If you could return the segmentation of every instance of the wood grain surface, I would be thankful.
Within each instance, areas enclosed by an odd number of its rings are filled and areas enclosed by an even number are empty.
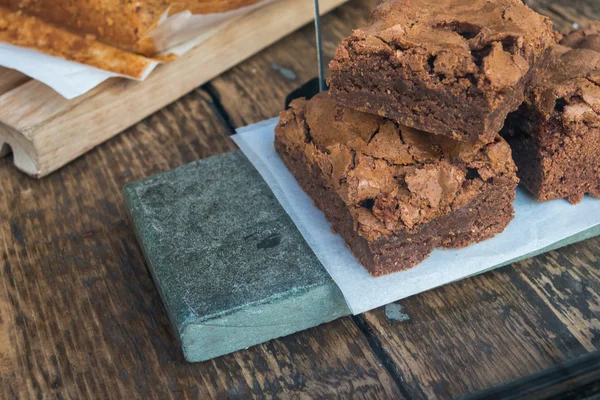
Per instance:
[[[440,288],[356,317],[344,319],[204,363],[185,364],[126,217],[120,188],[127,182],[236,148],[228,137],[234,128],[277,115],[288,93],[317,74],[313,30],[308,26],[160,111],[56,173],[38,182],[14,170],[10,158],[0,160],[0,290],[0,399],[25,398],[337,398],[451,398],[490,387],[549,368],[556,364],[600,349],[600,237],[498,270]],[[326,57],[330,59],[338,42],[355,27],[364,23],[376,0],[352,0],[323,19]],[[532,0],[528,3],[551,16],[563,30],[578,21],[595,18],[600,8],[595,0],[550,1]]]
[[[0,66],[0,95],[8,92],[17,87],[30,80],[30,78],[14,70],[4,68]]]

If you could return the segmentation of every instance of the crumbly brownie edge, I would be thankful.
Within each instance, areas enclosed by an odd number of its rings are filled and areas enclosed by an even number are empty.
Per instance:
[[[424,260],[437,247],[447,247],[458,248],[490,238],[503,231],[513,218],[514,212],[512,204],[515,197],[515,182],[509,178],[501,177],[493,178],[494,182],[488,184],[480,197],[464,207],[425,225],[418,232],[391,236],[370,243],[360,236],[356,229],[352,215],[343,201],[334,191],[328,188],[317,165],[311,165],[303,153],[296,149],[289,149],[276,137],[275,147],[285,164],[295,177],[305,192],[310,196],[317,207],[323,211],[333,227],[344,239],[361,264],[375,277],[412,268]],[[443,235],[438,235],[439,230],[448,231]]]
[[[539,201],[546,201],[563,198],[567,198],[573,205],[580,202],[585,194],[600,198],[600,129],[583,126],[571,128],[576,134],[568,134],[565,127],[559,122],[556,114],[548,121],[542,121],[536,117],[534,112],[520,110],[508,117],[506,139],[513,151],[513,158],[518,168],[518,175],[523,186]],[[544,131],[546,136],[554,139],[553,148],[549,148],[534,138]],[[527,127],[531,130],[537,129],[537,131],[528,131],[522,127]],[[529,113],[530,122],[524,118]]]

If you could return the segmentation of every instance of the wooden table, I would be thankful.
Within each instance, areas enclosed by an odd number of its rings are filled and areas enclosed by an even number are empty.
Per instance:
[[[204,398],[285,397],[450,398],[488,388],[550,368],[556,364],[594,352],[600,347],[600,237],[401,301],[406,321],[387,319],[384,308],[355,317],[348,317],[313,329],[195,366],[183,361],[164,310],[125,215],[121,190],[124,183],[236,148],[228,137],[235,128],[277,115],[288,92],[316,75],[313,29],[308,26],[152,116],[48,178],[37,182],[16,171],[8,158],[0,162],[0,398]],[[354,27],[362,24],[377,0],[354,0],[324,18],[325,53],[330,59],[338,42]],[[552,17],[559,29],[600,17],[600,4],[595,0],[530,0],[530,6]]]

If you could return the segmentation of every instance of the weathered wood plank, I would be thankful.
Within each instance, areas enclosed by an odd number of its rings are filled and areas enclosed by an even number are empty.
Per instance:
[[[527,276],[543,277],[549,262],[564,250],[524,262],[422,294],[364,315],[365,324],[379,340],[383,351],[397,367],[398,372],[412,398],[452,398],[497,385],[538,372],[559,363],[585,354],[594,348],[580,337],[590,338],[577,330],[582,326],[588,328],[587,333],[599,332],[600,322],[591,317],[586,321],[576,313],[581,312],[578,302],[590,303],[596,300],[587,290],[596,290],[600,282],[597,278],[582,285],[583,299],[563,296],[562,310],[566,312],[562,316],[551,306],[559,292],[540,296],[543,287],[528,281]],[[577,248],[593,248],[593,243],[586,242],[569,248],[567,252]],[[582,264],[582,269],[587,270],[591,264]],[[563,267],[572,268],[568,262]]]
[[[9,69],[0,67],[0,95],[1,95],[13,89],[30,80],[30,78],[14,70]]]
[[[465,396],[461,400],[477,400],[501,398],[509,394],[512,399],[589,399],[596,398],[600,392],[600,352],[595,352],[568,362],[559,364],[532,376],[524,377],[506,384]]]
[[[173,398],[274,397],[401,397],[396,382],[402,383],[402,392],[418,399],[426,394],[443,398],[494,384],[598,348],[597,299],[598,260],[594,254],[599,241],[587,242],[553,254],[551,259],[539,258],[402,301],[403,310],[387,309],[396,319],[407,313],[409,321],[390,320],[382,309],[356,319],[362,331],[349,318],[199,365],[184,364],[178,351],[165,314],[124,215],[120,188],[126,182],[234,148],[225,136],[231,133],[214,109],[222,106],[230,123],[239,126],[278,114],[287,92],[316,75],[312,29],[306,28],[213,82],[209,89],[221,98],[219,107],[200,89],[41,182],[29,179],[10,168],[8,160],[0,160],[0,256],[0,398],[67,397],[123,398],[127,396]],[[336,44],[350,29],[363,23],[376,0],[354,1],[324,19],[327,59],[331,58]]]
[[[366,338],[349,317],[311,330],[202,364],[185,364],[155,287],[149,275],[125,213],[120,187],[126,182],[177,167],[197,159],[231,150],[235,147],[227,135],[231,133],[220,117],[209,95],[200,89],[132,128],[116,139],[99,147],[59,172],[41,181],[31,179],[11,168],[9,160],[0,160],[0,180],[4,184],[0,196],[0,398],[115,398],[227,398],[289,396],[332,397],[338,394],[345,396],[390,398],[402,396],[392,377],[372,352]]]
[[[600,238],[593,238],[584,243],[568,247],[559,251],[550,253],[518,264],[515,269],[521,279],[528,284],[551,310],[561,322],[582,345],[589,352],[600,350],[600,255],[598,251],[600,244]]]

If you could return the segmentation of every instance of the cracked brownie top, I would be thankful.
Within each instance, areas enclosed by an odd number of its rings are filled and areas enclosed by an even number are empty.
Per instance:
[[[533,91],[528,102],[533,105],[544,121],[555,117],[565,127],[574,129],[578,125],[584,124],[589,127],[600,127],[600,23],[593,23],[587,28],[574,31],[567,35],[561,40],[561,44],[553,48],[550,66],[540,76],[540,83]]]
[[[288,148],[300,149],[311,165],[318,166],[325,180],[347,205],[359,226],[362,236],[373,239],[401,230],[409,230],[470,203],[489,184],[497,177],[504,176],[516,187],[516,168],[512,160],[510,148],[499,136],[494,142],[470,144],[400,126],[381,117],[356,111],[339,105],[324,92],[309,101],[302,99],[293,102],[290,109],[282,114],[280,126],[288,129],[276,129],[277,138]],[[289,124],[297,125],[291,130]]]
[[[389,54],[400,64],[412,70],[414,74],[426,74],[436,76],[441,83],[447,84],[456,83],[463,86],[476,85],[480,88],[489,88],[499,92],[511,88],[528,72],[530,67],[556,40],[550,20],[536,13],[518,0],[386,0],[372,12],[371,24],[354,32],[346,41],[368,48],[386,47],[394,52]],[[331,67],[334,71],[338,69],[338,62],[348,57],[344,46],[340,46]]]
[[[559,45],[553,51],[554,60],[550,69],[542,74],[542,82],[533,90],[529,101],[541,115],[543,119],[548,120],[554,116],[560,115],[561,122],[566,126],[572,126],[575,122],[600,127],[600,52],[587,49],[572,49]]]

